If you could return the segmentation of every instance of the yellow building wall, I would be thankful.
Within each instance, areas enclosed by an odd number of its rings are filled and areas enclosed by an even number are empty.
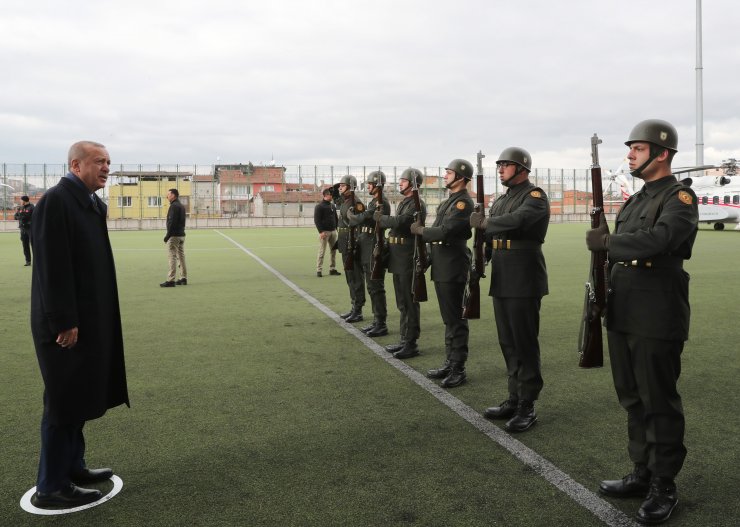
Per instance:
[[[108,188],[108,219],[149,219],[166,218],[169,205],[166,195],[170,188],[175,188],[179,191],[180,200],[186,208],[186,212],[189,212],[189,203],[191,202],[192,182],[184,180],[172,181],[166,179],[159,181],[142,181],[136,184],[113,185]],[[149,197],[161,197],[161,206],[150,206]],[[120,201],[119,198],[131,198]]]

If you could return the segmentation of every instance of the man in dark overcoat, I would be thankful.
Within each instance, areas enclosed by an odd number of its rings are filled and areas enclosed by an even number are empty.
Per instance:
[[[31,501],[37,507],[71,507],[95,501],[102,497],[100,491],[78,486],[108,479],[112,474],[112,469],[90,469],[86,467],[83,428],[86,422],[102,416],[110,408],[129,403],[126,379],[119,305],[114,261],[106,225],[106,206],[94,192],[105,186],[109,170],[110,158],[104,146],[98,143],[84,141],[73,144],[69,152],[69,173],[44,194],[35,209],[32,226],[32,239],[34,256],[31,303],[31,328],[44,386],[40,460],[36,491]]]
[[[23,251],[25,259],[25,266],[31,266],[31,223],[34,205],[30,203],[30,198],[26,195],[21,197],[22,204],[17,211],[14,216],[19,223],[20,238],[22,243]]]

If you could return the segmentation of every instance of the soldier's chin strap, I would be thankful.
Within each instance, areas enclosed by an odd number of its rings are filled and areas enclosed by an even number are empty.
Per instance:
[[[661,154],[664,149],[650,143],[650,155],[648,159],[641,166],[630,172],[630,174],[634,177],[642,179],[642,171],[646,168]]]

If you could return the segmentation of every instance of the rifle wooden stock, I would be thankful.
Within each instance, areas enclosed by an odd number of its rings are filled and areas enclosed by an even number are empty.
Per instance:
[[[344,271],[354,271],[354,258],[356,250],[356,239],[355,235],[356,231],[356,226],[349,227],[347,246],[347,256],[344,262]],[[351,209],[353,213],[356,202],[355,194],[353,190],[351,193]]]
[[[381,228],[381,222],[376,220],[375,229],[375,243],[373,251],[371,271],[371,279],[376,280],[382,279],[384,270],[383,261],[383,254],[385,247],[384,229]],[[377,208],[382,211],[383,203],[383,186],[377,186],[378,191],[377,200]]]
[[[485,265],[485,229],[479,228],[475,228],[473,250],[473,263],[471,271],[469,275],[464,298],[462,319],[480,319],[480,278],[485,277],[484,273]],[[484,212],[484,186],[482,160],[485,157],[480,150],[477,156],[476,200],[475,212]]]
[[[579,367],[586,368],[603,367],[603,357],[602,318],[605,312],[606,302],[608,260],[606,251],[591,252],[591,261],[589,271],[589,279],[586,285],[586,290],[583,314],[579,339]],[[598,228],[604,212],[601,169],[598,160],[598,145],[601,141],[595,133],[591,140],[593,163],[591,169],[591,173],[593,197],[593,208],[591,212],[591,228]]]
[[[428,257],[426,245],[421,236],[415,234],[414,263],[414,267],[412,288],[413,298],[413,302],[424,302],[428,300],[428,296],[425,275],[424,273],[428,266]],[[420,222],[424,227],[424,220],[422,216],[422,210],[419,192],[414,176],[412,175],[413,180],[412,187],[412,193],[415,209],[415,220]]]

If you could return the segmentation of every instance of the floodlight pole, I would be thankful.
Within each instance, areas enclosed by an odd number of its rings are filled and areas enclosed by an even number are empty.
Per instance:
[[[704,166],[703,118],[703,83],[702,76],[703,72],[702,59],[702,25],[701,0],[696,0],[696,166]]]

